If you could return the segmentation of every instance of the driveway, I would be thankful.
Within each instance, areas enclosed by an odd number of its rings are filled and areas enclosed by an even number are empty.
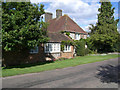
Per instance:
[[[117,77],[118,73],[118,58],[114,59],[112,59],[104,61],[93,63],[81,65],[73,67],[63,68],[65,69],[59,69],[47,71],[42,72],[38,73],[27,74],[14,76],[8,77],[2,79],[3,87],[4,88],[118,88],[118,86],[117,82],[119,82]]]

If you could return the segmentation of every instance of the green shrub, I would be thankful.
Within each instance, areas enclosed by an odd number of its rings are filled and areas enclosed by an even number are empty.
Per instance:
[[[87,47],[85,50],[85,55],[89,54],[90,52],[90,51]]]
[[[76,41],[76,51],[75,49],[77,56],[84,56],[85,54],[85,41],[83,40],[78,40],[80,41]]]
[[[64,51],[64,45],[61,44],[61,51]]]

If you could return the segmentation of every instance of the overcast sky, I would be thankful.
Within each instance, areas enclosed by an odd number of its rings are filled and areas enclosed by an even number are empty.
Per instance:
[[[44,8],[46,12],[50,12],[53,13],[53,18],[57,17],[56,16],[56,9],[62,9],[63,15],[66,14],[70,17],[82,28],[86,31],[88,32],[89,31],[88,26],[89,28],[89,24],[95,24],[97,21],[97,14],[99,13],[98,10],[99,6],[100,8],[100,3],[98,2],[88,2],[81,0],[61,0],[55,1],[57,0],[52,0],[49,2],[41,2],[41,0],[40,1],[38,0],[31,0],[32,3],[39,3],[44,5]],[[114,14],[116,20],[118,17],[118,2],[111,2],[113,6],[114,8],[115,6],[115,12]]]

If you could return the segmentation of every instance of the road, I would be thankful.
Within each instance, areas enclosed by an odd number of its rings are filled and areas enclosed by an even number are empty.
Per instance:
[[[3,84],[2,85],[3,88],[118,88],[117,80],[117,74],[118,68],[117,70],[118,62],[118,58],[114,59],[112,59],[99,62],[92,63],[88,64],[81,65],[73,67],[71,67],[60,69],[53,70],[41,72],[40,73],[36,73],[20,75],[8,77],[3,78],[2,81]]]

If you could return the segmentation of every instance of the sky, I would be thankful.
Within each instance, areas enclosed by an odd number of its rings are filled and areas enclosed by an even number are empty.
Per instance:
[[[42,1],[40,0],[29,0],[33,3],[39,3],[44,5],[45,12],[49,12],[53,13],[53,18],[56,18],[56,9],[61,9],[62,11],[62,15],[66,14],[71,18],[84,30],[88,32],[91,30],[89,30],[90,24],[94,24],[94,26],[97,21],[97,14],[99,13],[98,10],[99,6],[100,8],[100,3],[98,2],[87,2],[84,0],[85,1],[81,0],[58,0],[54,1],[56,0],[51,0],[47,2],[43,2],[43,0]],[[118,2],[111,2],[113,8],[114,7],[115,7],[114,14],[115,19],[118,19]]]

